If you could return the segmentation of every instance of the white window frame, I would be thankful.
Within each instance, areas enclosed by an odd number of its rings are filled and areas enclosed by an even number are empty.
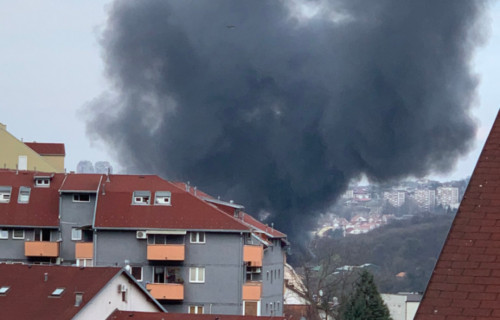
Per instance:
[[[9,239],[9,230],[7,229],[0,229],[0,239]],[[5,231],[6,232],[6,236],[2,235]]]
[[[35,185],[38,187],[50,187],[50,179],[48,178],[37,178],[35,181]]]
[[[189,282],[192,283],[205,283],[205,268],[203,267],[190,267],[189,270]],[[194,271],[195,273],[195,279],[197,280],[192,280],[192,275]],[[202,280],[200,280],[200,275],[204,276]],[[201,274],[200,272],[201,270]]]
[[[25,239],[25,230],[23,229],[13,229],[12,234],[12,239]],[[16,231],[20,231],[18,230],[22,231],[22,237],[16,237],[15,234]]]
[[[26,191],[21,191],[21,188],[19,191],[18,199],[18,203],[25,204],[29,203],[31,192],[31,190],[28,191],[24,190]],[[23,199],[22,201],[22,196],[24,196],[27,191],[27,200],[26,198],[25,202]]]
[[[71,240],[78,241],[82,240],[82,230],[77,228],[72,228],[71,233]],[[74,231],[79,231],[78,234],[79,232],[79,237],[75,237],[74,235]]]
[[[205,244],[206,242],[206,234],[205,232],[192,232],[190,236],[190,243],[197,244]],[[203,233],[203,241],[199,241],[200,235],[202,233]],[[193,235],[195,235],[195,241],[193,241]]]
[[[140,268],[141,274],[140,280],[139,278],[136,278],[136,279],[138,282],[142,282],[143,280],[143,267],[141,266],[131,266],[130,274],[133,276],[132,268]]]
[[[77,261],[76,265],[82,267],[93,267],[93,259],[89,258],[79,258],[81,259],[77,259]]]
[[[189,305],[191,306],[188,306],[188,314],[204,314],[204,306],[193,305]],[[193,313],[189,312],[191,311],[191,308],[195,308],[195,312]],[[201,308],[201,313],[200,311]]]
[[[0,195],[0,203],[9,203],[11,198],[11,193],[5,192],[1,192]],[[4,199],[5,194],[6,195],[8,196],[8,199]]]
[[[80,200],[80,198],[81,194],[73,194],[73,202],[90,202],[90,196],[89,194],[85,194],[88,195],[89,199],[85,201],[86,200]],[[78,200],[75,199],[78,197]]]

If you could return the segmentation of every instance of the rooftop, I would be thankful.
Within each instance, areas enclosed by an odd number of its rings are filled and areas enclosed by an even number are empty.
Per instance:
[[[193,314],[171,313],[159,313],[143,312],[139,312],[121,311],[117,310],[109,316],[106,320],[128,320],[132,319],[137,320],[265,320],[269,319],[278,320],[284,320],[284,317],[268,316],[253,316],[231,315],[203,314]]]
[[[26,145],[36,152],[41,155],[65,155],[65,145],[62,143],[47,143],[29,142],[25,142],[25,146]]]

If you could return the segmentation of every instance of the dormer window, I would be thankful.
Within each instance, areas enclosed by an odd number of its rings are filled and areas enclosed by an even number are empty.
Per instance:
[[[155,205],[171,205],[171,192],[165,191],[157,191],[155,194]]]
[[[150,203],[151,194],[150,191],[134,191],[133,195],[132,204],[139,205],[149,205]]]
[[[50,185],[50,179],[46,178],[37,178],[35,181],[35,185],[38,187],[49,187]]]
[[[64,291],[66,289],[64,288],[59,288],[55,289],[52,293],[51,296],[56,297],[60,297]]]
[[[10,203],[11,193],[12,188],[8,186],[0,186],[0,203]]]
[[[27,187],[20,187],[18,199],[18,203],[28,203],[29,201],[31,188]]]

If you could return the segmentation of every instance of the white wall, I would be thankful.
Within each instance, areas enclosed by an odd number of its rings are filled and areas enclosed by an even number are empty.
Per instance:
[[[407,302],[406,309],[407,307],[407,315],[406,320],[413,320],[415,316],[420,303],[421,302]]]
[[[86,305],[82,310],[74,319],[77,320],[88,320],[105,319],[116,309],[130,311],[135,311],[158,312],[159,310],[153,302],[147,300],[147,296],[138,288],[134,284],[130,283],[128,278],[122,274],[110,282],[94,299],[91,303]],[[128,289],[127,302],[122,302],[122,294],[118,292],[118,285],[120,284],[126,285]],[[85,303],[85,295],[84,293],[83,298]]]
[[[402,295],[386,294],[381,294],[382,297],[389,309],[391,317],[395,320],[407,320],[406,317],[406,296]]]

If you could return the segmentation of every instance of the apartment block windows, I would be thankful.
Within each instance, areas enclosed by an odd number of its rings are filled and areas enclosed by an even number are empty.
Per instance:
[[[134,266],[132,266],[131,269],[131,273],[134,278],[138,281],[142,281],[143,275],[143,271],[142,267]]]
[[[205,281],[205,268],[201,267],[191,267],[189,270],[190,282],[193,283],[204,283]]]
[[[4,229],[0,229],[0,239],[8,239],[9,235],[9,234],[8,230]]]
[[[36,231],[35,229],[34,240],[37,241],[50,241],[51,231],[48,229],[37,229]]]
[[[75,265],[82,267],[92,267],[93,265],[93,259],[77,259],[77,264]]]
[[[167,234],[148,234],[147,237],[148,241],[148,245],[154,245],[175,244],[184,244],[185,239],[184,241],[185,236],[183,235],[179,235],[173,234],[175,235]]]
[[[8,203],[10,202],[11,194],[11,190],[12,188],[8,186],[0,186],[0,203]]]
[[[74,240],[82,240],[82,230],[78,228],[72,228],[71,239]]]
[[[184,281],[181,276],[180,273],[180,268],[178,267],[165,267],[161,266],[163,267],[153,267],[153,283],[184,283]]]
[[[202,314],[204,313],[204,309],[203,306],[190,306],[189,309],[189,313],[192,314]]]
[[[50,185],[50,179],[48,178],[37,178],[35,181],[35,185],[38,187],[49,187]]]
[[[150,191],[134,191],[133,194],[132,204],[137,205],[149,205],[150,203],[151,194]]]
[[[18,203],[28,203],[29,201],[30,194],[31,188],[27,187],[20,187],[18,199]]]
[[[193,243],[205,243],[205,233],[203,232],[192,232],[191,234],[191,238],[190,242]]]
[[[155,205],[171,205],[171,192],[165,191],[157,191],[155,194]]]
[[[73,202],[90,202],[90,195],[88,194],[74,194],[73,197]]]
[[[13,237],[11,238],[16,239],[24,239],[25,237],[25,230],[23,229],[14,229],[13,232]]]

